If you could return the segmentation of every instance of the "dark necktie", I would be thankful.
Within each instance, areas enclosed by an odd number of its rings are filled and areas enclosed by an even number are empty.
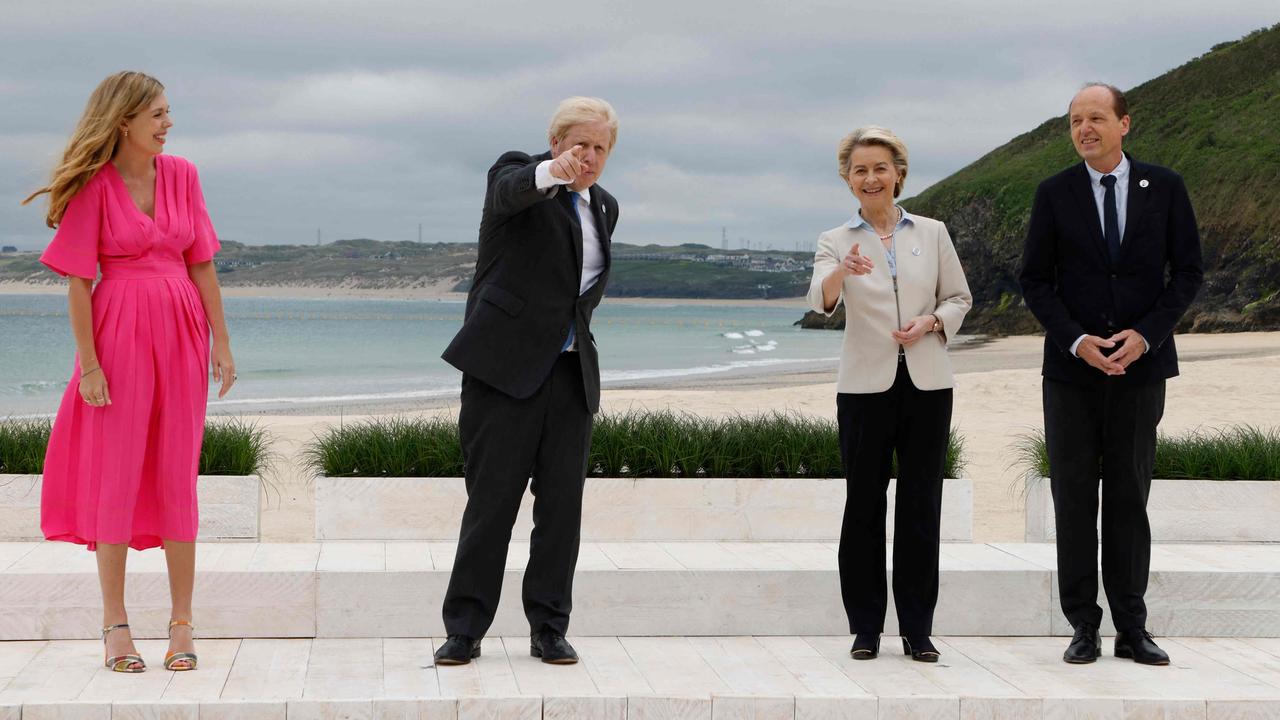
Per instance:
[[[1101,177],[1101,182],[1105,189],[1103,204],[1104,228],[1104,238],[1110,254],[1112,265],[1118,264],[1120,256],[1121,242],[1119,229],[1115,185],[1118,179],[1113,175],[1108,175]]]
[[[575,324],[571,322],[566,339],[562,347],[562,352],[568,350],[574,343],[576,335]],[[579,198],[579,193],[575,191],[569,191],[568,194],[576,217],[581,224],[581,217],[577,202]]]

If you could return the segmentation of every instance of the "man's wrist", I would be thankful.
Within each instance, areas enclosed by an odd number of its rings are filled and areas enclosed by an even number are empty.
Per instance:
[[[562,179],[554,176],[551,171],[552,160],[544,160],[537,165],[535,171],[535,185],[538,190],[546,192],[556,186],[569,184],[571,181]]]
[[[1080,344],[1087,336],[1087,334],[1081,334],[1069,348],[1070,354],[1075,357],[1079,357],[1078,352],[1078,348]]]

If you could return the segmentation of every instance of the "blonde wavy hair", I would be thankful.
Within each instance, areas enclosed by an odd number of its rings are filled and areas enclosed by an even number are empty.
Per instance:
[[[903,141],[890,130],[880,126],[870,125],[859,128],[842,138],[838,144],[837,151],[838,172],[847,183],[850,170],[850,157],[855,148],[861,146],[880,146],[889,150],[893,163],[899,174],[893,193],[894,199],[899,196],[905,183],[909,168],[907,147]]]
[[[69,202],[113,156],[120,138],[119,126],[147,108],[164,90],[164,86],[153,77],[137,71],[122,71],[109,76],[100,83],[91,95],[77,126],[66,146],[61,161],[54,170],[48,184],[34,192],[21,203],[26,205],[42,194],[49,194],[49,205],[45,223],[51,228],[56,228],[61,221]]]
[[[617,115],[611,104],[602,99],[594,97],[575,96],[563,100],[557,108],[550,122],[548,132],[550,137],[558,141],[562,140],[572,126],[586,122],[604,121],[608,126],[611,134],[610,149],[616,144],[619,123]]]

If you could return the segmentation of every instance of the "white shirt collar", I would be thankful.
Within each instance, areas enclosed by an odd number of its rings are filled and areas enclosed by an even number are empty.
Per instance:
[[[855,212],[851,219],[844,225],[848,228],[855,230],[863,226],[875,233],[875,230],[868,221],[863,218],[859,212]],[[895,226],[895,230],[901,229],[908,224],[914,224],[914,218],[900,206],[896,206],[901,213],[901,217]]]
[[[578,191],[574,191],[568,188],[566,184],[565,189],[566,192],[577,192],[581,199],[581,200],[585,201],[588,206],[590,205],[590,188],[586,188],[582,190]]]
[[[1096,170],[1086,162],[1085,166],[1090,176],[1092,183],[1096,185],[1100,184],[1103,176],[1108,174],[1116,177],[1118,185],[1126,186],[1127,176],[1130,169],[1130,162],[1126,156],[1122,155],[1121,162],[1109,173],[1103,173]]]

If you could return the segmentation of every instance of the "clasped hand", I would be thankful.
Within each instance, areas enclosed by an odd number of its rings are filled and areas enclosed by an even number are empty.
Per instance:
[[[1127,367],[1140,357],[1146,350],[1146,341],[1139,332],[1127,328],[1105,339],[1098,336],[1088,335],[1082,338],[1076,350],[1076,355],[1093,367],[1110,376],[1124,375]],[[1102,350],[1118,347],[1120,348],[1109,356],[1103,355]]]
[[[912,345],[925,335],[931,331],[936,318],[931,314],[914,317],[900,329],[892,332],[893,338],[902,345],[908,347]]]

